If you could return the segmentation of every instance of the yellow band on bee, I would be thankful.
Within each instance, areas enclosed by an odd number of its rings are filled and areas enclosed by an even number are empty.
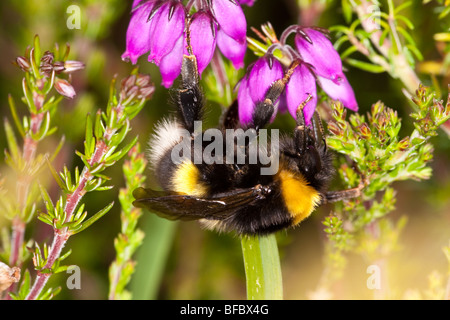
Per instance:
[[[295,174],[287,170],[282,170],[277,174],[280,181],[282,194],[285,204],[293,219],[293,225],[296,225],[306,218],[312,213],[316,206],[318,206],[321,198],[319,193],[312,187],[311,187],[303,176],[299,174]]]
[[[190,161],[185,161],[177,167],[171,180],[171,183],[175,192],[188,195],[200,197],[205,195],[208,191],[207,187],[200,181],[200,172],[198,168]]]

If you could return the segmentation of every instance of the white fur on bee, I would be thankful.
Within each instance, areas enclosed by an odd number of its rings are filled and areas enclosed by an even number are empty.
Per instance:
[[[220,232],[218,233],[226,232],[226,226],[224,222],[219,220],[201,219],[199,221],[201,226],[205,229],[213,231]]]
[[[163,156],[177,144],[182,141],[183,132],[186,130],[182,128],[181,124],[174,119],[168,118],[164,119],[157,123],[154,134],[150,137],[148,145],[148,156],[150,163],[151,167],[156,167],[159,162]]]

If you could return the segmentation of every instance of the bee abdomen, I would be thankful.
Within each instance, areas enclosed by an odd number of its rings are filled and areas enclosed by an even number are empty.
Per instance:
[[[246,206],[239,209],[233,214],[223,220],[210,220],[204,219],[200,221],[204,228],[221,232],[229,232],[233,231],[240,235],[265,235],[293,226],[293,218],[286,209],[280,193],[275,192],[267,197],[264,201],[259,202],[255,205]]]

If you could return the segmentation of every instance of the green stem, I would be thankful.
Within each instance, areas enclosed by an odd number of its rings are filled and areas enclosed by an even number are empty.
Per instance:
[[[242,237],[241,241],[244,263],[246,277],[247,297],[250,300],[279,300],[283,299],[283,289],[281,268],[276,238],[274,234],[262,237],[252,237],[246,236]]]
[[[153,300],[158,298],[158,294],[164,273],[164,269],[167,262],[174,239],[176,227],[177,223],[161,218],[153,214],[147,213],[144,218],[145,222],[143,227],[145,234],[145,238],[136,255],[136,259],[137,263],[135,272],[131,281],[131,288],[133,300]]]
[[[384,59],[372,54],[368,55],[369,58],[376,57],[377,62],[389,72],[392,77],[400,79],[410,93],[414,94],[420,84],[420,80],[415,71],[409,64],[401,46],[401,42],[395,26],[392,21],[393,17],[393,1],[389,0],[388,2],[390,18],[389,25],[391,27],[392,41],[386,38],[381,45],[380,40],[382,34],[382,30],[374,30],[367,13],[370,12],[370,7],[374,4],[370,1],[363,1],[354,7],[359,19],[361,20],[361,24],[365,31],[370,33],[371,42],[378,50],[390,63],[394,68],[386,66]]]

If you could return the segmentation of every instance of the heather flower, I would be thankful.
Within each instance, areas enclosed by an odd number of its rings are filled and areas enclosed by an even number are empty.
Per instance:
[[[45,82],[49,81],[56,91],[63,96],[71,99],[75,97],[76,92],[70,81],[63,78],[63,74],[71,74],[76,71],[83,69],[85,66],[83,62],[72,60],[65,60],[69,49],[67,46],[66,51],[66,56],[62,59],[66,61],[55,61],[55,55],[49,51],[44,52],[39,62],[39,77],[43,77],[36,81],[36,85],[40,88],[44,87]],[[31,63],[26,57],[18,57],[16,60],[16,64],[24,71],[34,73],[33,68],[31,68]],[[35,106],[38,110],[43,107],[45,98],[44,94],[40,92],[33,92],[33,101]]]
[[[297,107],[310,97],[312,97],[303,108],[304,116],[308,124],[314,113],[317,104],[316,81],[314,76],[306,64],[299,64],[294,71],[289,81],[286,86],[285,92],[286,102],[285,100],[286,106],[290,114],[295,118],[297,117]]]
[[[246,21],[245,16],[241,7],[233,1],[227,0],[212,0],[212,9],[215,17],[222,30],[229,36],[233,39],[240,43],[246,43]]]
[[[338,83],[329,79],[321,77],[318,77],[318,79],[322,88],[332,99],[341,101],[344,106],[354,111],[358,110],[357,102],[352,88],[344,74],[339,78]]]
[[[316,83],[320,85],[325,93],[332,99],[341,101],[344,106],[354,111],[358,110],[357,102],[352,88],[343,72],[341,59],[328,38],[322,32],[312,28],[305,28],[298,26],[291,26],[284,32],[278,42],[274,33],[275,41],[271,38],[271,43],[264,57],[257,60],[240,83],[238,94],[239,116],[241,123],[246,124],[251,123],[253,113],[257,103],[261,101],[272,84],[283,77],[288,68],[292,68],[290,77],[286,84],[285,90],[279,98],[275,110],[283,111],[287,110],[295,119],[297,115],[297,109],[304,102],[303,111],[306,124],[309,125],[317,104],[318,98]],[[286,43],[287,35],[296,32],[295,41],[296,50]],[[272,54],[275,49],[281,50],[283,54],[283,66]]]
[[[149,75],[137,74],[133,74],[125,78],[121,82],[121,86],[120,90],[119,99],[120,103],[124,106],[128,106],[130,102],[137,100],[146,100],[150,99],[154,92],[154,86]]]
[[[253,6],[253,5],[255,1],[256,0],[239,0],[239,1],[240,4],[244,4],[248,6]]]
[[[295,37],[295,44],[299,53],[300,53],[302,60],[313,66],[315,73],[319,76],[332,80],[337,83],[339,78],[343,76],[341,59],[338,53],[334,48],[332,42],[321,32],[310,28],[302,29],[302,33],[298,33]]]
[[[239,108],[238,109],[238,115],[241,123],[246,124],[251,123],[253,118],[253,113],[255,104],[251,98],[248,86],[248,78],[243,78],[240,83],[238,91],[238,95],[237,99]]]
[[[18,282],[20,279],[20,269],[17,267],[10,267],[4,263],[0,261],[0,293],[5,290],[9,287],[14,283]]]
[[[198,70],[200,74],[202,73],[212,59],[216,45],[217,24],[215,23],[211,12],[202,10],[193,14],[191,20],[190,24],[191,44],[193,54],[196,56],[197,60]]]
[[[63,62],[64,69],[63,72],[65,73],[69,73],[80,70],[84,69],[85,66],[83,62],[71,60],[68,60]]]
[[[54,84],[54,87],[58,93],[68,98],[72,99],[76,94],[76,93],[73,87],[67,80],[56,77]]]
[[[181,72],[181,66],[183,54],[187,54],[188,43],[197,60],[200,75],[211,61],[217,46],[226,58],[230,60],[236,69],[243,67],[246,48],[246,31],[247,27],[245,17],[239,2],[227,0],[195,1],[188,1],[186,8],[180,0],[134,0],[132,14],[127,32],[126,50],[122,56],[123,60],[130,60],[134,65],[142,54],[149,53],[148,60],[159,66],[162,78],[162,84],[166,87],[170,87]],[[186,18],[189,18],[189,30],[190,42],[186,41]],[[197,11],[191,16],[186,15],[195,4]],[[241,1],[245,4],[252,5],[254,1]]]
[[[71,73],[79,70],[84,69],[85,66],[83,62],[71,60],[63,61],[54,61],[54,55],[51,51],[46,51],[43,55],[40,61],[39,69],[42,74],[48,77],[50,77],[54,71],[55,74],[66,73],[70,74]]]
[[[277,60],[271,57],[262,57],[256,61],[249,72],[248,81],[251,85],[250,90],[250,95],[254,103],[257,103],[263,100],[268,89],[272,83],[279,79],[283,77],[283,69],[281,63]]]
[[[150,51],[150,39],[151,35],[150,28],[150,23],[148,20],[150,14],[154,6],[155,1],[145,1],[141,4],[135,0],[133,4],[133,11],[127,31],[126,42],[126,50],[122,56],[122,59],[127,60],[131,60],[132,64],[137,64],[137,59],[142,55]]]
[[[16,58],[17,67],[18,65],[22,70],[23,71],[27,72],[29,71],[31,67],[30,63],[27,58],[20,56]]]
[[[251,123],[254,110],[257,104],[263,101],[268,90],[273,83],[283,77],[284,73],[283,67],[279,61],[272,57],[267,56],[257,60],[250,68],[246,76],[241,81],[239,85],[238,95],[239,115],[241,123],[246,124]],[[314,76],[311,72],[308,65],[301,63],[294,70],[286,86],[284,94],[275,103],[279,102],[280,111],[288,110],[293,117],[296,118],[297,109],[299,105],[308,99],[310,99],[303,110],[308,124],[314,112],[317,103],[316,84],[316,80]]]
[[[174,81],[179,75],[181,71],[182,62],[183,54],[183,49],[185,42],[183,36],[180,36],[177,41],[172,51],[161,59],[159,66],[162,78],[162,85],[167,88],[168,88],[172,85]]]
[[[162,58],[172,51],[177,41],[183,34],[185,26],[185,13],[183,5],[181,3],[172,1],[167,1],[158,8],[156,8],[156,12],[154,12],[150,22],[150,33],[151,35],[149,39],[150,44],[150,53],[147,61],[153,62],[157,65],[159,65]]]
[[[272,83],[283,77],[283,67],[279,61],[270,56],[266,56],[259,59],[248,68],[247,76],[242,79],[240,83],[240,87],[238,93],[239,115],[240,121],[245,124],[251,123],[254,109],[258,103],[263,101],[267,91],[270,87]]]
[[[236,69],[241,69],[244,65],[244,59],[246,51],[247,46],[246,42],[244,43],[240,43],[229,36],[221,29],[219,29],[216,37],[217,45],[224,56],[231,61],[233,65]]]
[[[202,4],[202,7],[192,16],[190,29],[192,50],[198,61],[203,60],[201,64],[202,68],[199,65],[200,73],[204,70],[203,66],[206,67],[210,62],[217,44],[220,50],[225,57],[231,61],[236,69],[243,67],[244,63],[244,58],[247,45],[246,36],[247,23],[242,9],[238,2],[227,0],[212,0]],[[211,34],[214,39],[211,38]]]
[[[126,50],[122,56],[122,59],[129,60],[136,65],[138,57],[149,52],[148,61],[152,62],[159,66],[161,72],[163,85],[169,87],[180,73],[183,50],[183,45],[185,22],[185,9],[181,2],[171,0],[167,1],[147,0],[135,0],[133,3],[133,10],[127,32]]]

